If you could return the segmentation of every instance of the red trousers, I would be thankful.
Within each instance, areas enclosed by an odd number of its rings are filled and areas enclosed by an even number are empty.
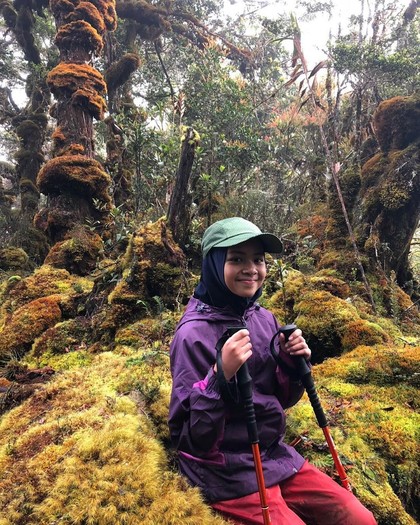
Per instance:
[[[267,493],[267,501],[272,525],[376,525],[376,521],[372,513],[363,506],[352,493],[342,487],[328,476],[306,462],[299,472],[278,485],[266,489]],[[235,499],[222,501],[212,504],[213,508],[232,520],[237,525],[260,525],[264,523],[260,503],[259,492]]]

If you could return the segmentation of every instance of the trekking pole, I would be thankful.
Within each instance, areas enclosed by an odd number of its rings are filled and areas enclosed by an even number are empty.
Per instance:
[[[246,413],[247,427],[249,439],[251,444],[257,481],[259,495],[264,525],[271,525],[271,521],[267,499],[264,477],[259,446],[259,441],[252,390],[252,379],[246,361],[237,372],[237,382]],[[239,330],[246,327],[242,326],[228,328],[227,332],[232,335]]]
[[[332,437],[330,431],[326,417],[317,394],[310,368],[307,362],[303,356],[293,356],[296,366],[296,370],[302,383],[305,388],[316,417],[319,426],[323,432],[336,468],[342,484],[344,488],[351,492],[352,489],[346,473],[340,459]],[[298,327],[293,324],[282,326],[272,339],[270,345],[271,352],[277,363],[281,366],[285,365],[280,362],[280,358],[274,349],[274,339],[279,333],[283,333],[285,337],[285,342],[287,342],[290,336]]]

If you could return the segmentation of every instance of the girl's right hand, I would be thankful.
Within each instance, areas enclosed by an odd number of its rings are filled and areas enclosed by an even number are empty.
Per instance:
[[[221,353],[223,372],[226,379],[228,382],[235,375],[238,370],[249,358],[252,354],[252,345],[250,340],[249,331],[246,329],[241,329],[233,334],[226,342],[222,348]],[[217,371],[217,366],[215,365],[213,370]]]

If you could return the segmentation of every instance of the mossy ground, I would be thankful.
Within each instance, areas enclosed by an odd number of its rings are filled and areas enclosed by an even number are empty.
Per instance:
[[[99,266],[91,276],[81,277],[45,264],[31,275],[2,283],[0,302],[0,336],[23,354],[18,364],[12,361],[0,371],[0,494],[0,524],[74,524],[221,524],[227,522],[212,513],[197,491],[190,488],[176,472],[169,442],[167,419],[171,386],[168,347],[186,295],[182,282],[184,260],[160,221],[136,232],[121,263],[112,265],[113,278]],[[361,283],[345,281],[338,270],[329,268],[310,275],[290,269],[280,285],[272,275],[268,293],[261,299],[283,323],[297,320],[313,347],[315,365],[313,371],[318,391],[329,420],[332,434],[357,496],[373,511],[380,525],[413,525],[418,511],[418,465],[419,350],[415,308],[410,308],[410,318],[374,315],[365,299],[358,293]],[[300,436],[299,451],[337,480],[333,463],[306,396],[289,413],[288,441]],[[394,305],[400,304],[400,312],[407,309],[407,297],[389,288]]]

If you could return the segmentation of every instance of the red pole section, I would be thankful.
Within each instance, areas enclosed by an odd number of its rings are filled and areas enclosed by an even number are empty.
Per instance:
[[[256,475],[259,492],[261,509],[263,517],[263,521],[264,525],[269,525],[272,523],[270,518],[269,509],[266,497],[266,492],[262,466],[260,452],[258,443],[252,443],[252,449],[254,461]]]
[[[342,484],[344,488],[351,492],[353,492],[345,470],[339,458],[337,450],[330,432],[329,427],[323,427],[322,429],[326,440],[337,471],[339,475]]]

